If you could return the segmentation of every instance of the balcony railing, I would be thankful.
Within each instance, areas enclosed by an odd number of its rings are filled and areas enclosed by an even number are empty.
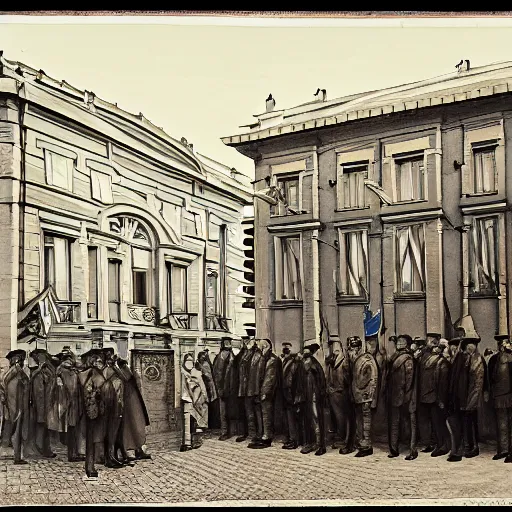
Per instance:
[[[222,317],[219,315],[206,315],[206,330],[225,331],[229,331],[228,322],[229,318]]]
[[[169,313],[160,320],[160,326],[178,330],[198,330],[198,313]]]
[[[59,316],[59,321],[62,323],[81,323],[81,302],[59,301],[56,303]]]
[[[128,304],[127,309],[129,318],[138,322],[142,323],[146,325],[150,325],[155,326],[157,323],[158,313],[158,309],[156,308],[143,305],[136,305]]]

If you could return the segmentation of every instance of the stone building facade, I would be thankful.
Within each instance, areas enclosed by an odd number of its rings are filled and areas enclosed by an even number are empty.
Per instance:
[[[482,348],[495,347],[494,334],[509,332],[512,310],[509,297],[512,291],[512,227],[510,207],[512,199],[512,151],[512,62],[470,69],[468,61],[466,67],[444,77],[332,100],[324,98],[285,110],[268,109],[242,134],[225,137],[222,141],[255,161],[254,243],[255,247],[256,324],[257,336],[269,336],[278,344],[288,340],[299,350],[304,340],[319,337],[324,323],[331,337],[364,336],[363,316],[366,308],[383,313],[382,344],[393,334],[407,333],[413,336],[425,336],[427,331],[437,331],[447,337],[459,322],[482,336]],[[270,204],[269,197],[278,198],[277,204]]]
[[[166,429],[167,414],[179,404],[180,361],[183,351],[196,352],[205,347],[216,353],[223,335],[238,340],[246,333],[244,324],[254,322],[254,311],[242,308],[244,294],[243,209],[252,203],[251,179],[195,151],[186,140],[176,141],[141,115],[132,115],[86,91],[82,91],[17,62],[8,61],[2,56],[0,60],[0,198],[2,242],[0,246],[0,354],[16,347],[31,350],[36,346],[17,341],[17,315],[24,305],[50,286],[56,298],[57,315],[47,338],[37,341],[54,354],[69,344],[79,355],[94,346],[114,346],[121,357],[128,358],[142,376],[146,392],[158,390],[152,403],[153,411],[163,422],[152,422],[156,430]]]

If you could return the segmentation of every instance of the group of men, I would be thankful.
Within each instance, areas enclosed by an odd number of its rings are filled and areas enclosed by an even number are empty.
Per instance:
[[[1,444],[4,449],[10,447],[14,448],[14,464],[28,464],[24,457],[33,450],[34,454],[50,459],[56,456],[52,449],[52,443],[60,442],[67,447],[67,457],[69,462],[85,461],[85,471],[88,477],[98,477],[95,463],[100,463],[109,468],[120,468],[133,465],[132,461],[152,458],[142,448],[145,443],[145,428],[149,423],[149,417],[135,376],[124,359],[117,357],[113,348],[93,349],[78,357],[68,347],[64,347],[61,353],[52,356],[46,349],[36,349],[29,353],[29,366],[26,351],[17,349],[8,353],[9,367],[0,378],[1,426]],[[128,457],[128,450],[135,450],[135,457]]]
[[[447,455],[447,461],[454,462],[479,455],[478,412],[491,397],[497,430],[497,452],[493,459],[512,463],[512,345],[507,335],[496,335],[497,351],[486,361],[477,349],[481,338],[468,336],[462,328],[457,336],[449,340],[443,339],[439,333],[429,332],[425,339],[402,335],[389,337],[389,352],[380,347],[376,336],[363,340],[356,336],[347,338],[346,349],[338,339],[330,339],[324,368],[315,356],[320,347],[313,339],[305,343],[301,353],[292,353],[292,343],[283,343],[282,353],[279,357],[272,353],[272,342],[267,339],[244,339],[242,349],[235,355],[229,339],[222,339],[220,352],[211,366],[203,357],[203,374],[210,399],[218,396],[221,432],[220,440],[226,440],[238,432],[237,443],[250,439],[248,448],[269,448],[275,435],[276,408],[284,420],[285,442],[282,449],[296,449],[301,446],[301,453],[326,454],[326,434],[330,423],[333,436],[332,446],[342,454],[354,453],[358,458],[373,454],[373,423],[378,407],[386,422],[390,459],[400,455],[400,441],[408,446],[407,461],[418,458],[418,444],[424,445],[422,451],[436,457]]]

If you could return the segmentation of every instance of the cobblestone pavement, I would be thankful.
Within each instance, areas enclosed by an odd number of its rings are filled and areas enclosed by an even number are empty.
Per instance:
[[[363,459],[340,455],[337,451],[329,449],[326,455],[317,458],[314,454],[303,455],[296,451],[284,451],[279,443],[268,449],[253,451],[231,439],[222,443],[214,438],[206,440],[200,449],[182,453],[174,449],[158,449],[152,452],[153,460],[137,462],[135,466],[116,470],[99,467],[99,479],[88,479],[84,477],[83,463],[68,463],[62,453],[54,460],[30,460],[30,465],[14,466],[11,460],[0,460],[0,505],[33,504],[82,504],[93,503],[140,504],[212,501],[255,500],[348,500],[353,503],[370,500],[375,503],[401,499],[412,500],[462,498],[512,498],[511,478],[512,466],[501,461],[492,461],[492,447],[482,447],[482,455],[456,463],[448,463],[444,457],[434,458],[422,453],[416,461],[405,461],[403,457],[388,460],[385,446],[377,446],[374,455]]]

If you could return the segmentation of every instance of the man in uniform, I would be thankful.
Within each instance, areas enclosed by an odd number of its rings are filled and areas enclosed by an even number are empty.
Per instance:
[[[512,427],[512,347],[508,335],[498,335],[494,337],[498,346],[498,351],[491,356],[488,365],[488,373],[490,386],[490,390],[496,415],[497,433],[497,451],[492,460],[498,460],[504,458],[506,462],[512,462],[512,441],[511,437]]]
[[[261,441],[263,434],[263,423],[260,397],[261,383],[263,371],[262,368],[263,354],[257,341],[252,348],[253,353],[250,362],[245,404],[246,406],[246,413],[249,425],[254,421],[255,429],[255,434],[251,441],[253,443]]]
[[[353,418],[353,410],[350,403],[350,370],[348,357],[346,356],[341,343],[338,339],[329,339],[330,353],[326,361],[326,368],[327,394],[335,418],[336,428],[332,449],[338,449],[341,454],[351,453],[354,449],[353,446],[347,446],[347,436],[349,432],[348,422],[354,423]]]
[[[105,366],[103,370],[103,375],[106,381],[111,383],[113,392],[110,396],[106,397],[105,409],[106,433],[104,446],[105,458],[105,466],[111,468],[119,468],[124,465],[115,457],[115,447],[123,415],[124,395],[124,379],[122,379],[114,360],[114,356],[115,352],[113,348],[109,347],[103,349],[105,361]]]
[[[244,346],[245,350],[240,358],[238,370],[239,375],[238,384],[238,396],[242,406],[245,419],[245,430],[240,436],[236,438],[236,442],[243,442],[250,436],[254,437],[256,432],[255,419],[254,411],[252,405],[251,399],[247,395],[251,362],[253,356],[257,348],[255,340],[251,338],[246,341],[244,339]]]
[[[239,396],[240,376],[240,367],[242,359],[245,358],[248,353],[247,344],[247,337],[242,337],[242,346],[238,352],[233,358],[233,362],[231,374],[230,391],[230,395],[228,401],[228,418],[231,418],[237,435],[237,439],[241,438],[247,438],[248,425],[246,420],[244,404]]]
[[[455,357],[459,350],[460,344],[460,337],[455,337],[448,340],[448,348],[443,354],[451,365],[454,361]]]
[[[396,341],[396,350],[389,362],[387,389],[387,400],[389,411],[389,451],[388,458],[399,457],[400,424],[407,422],[410,434],[410,451],[405,460],[415,460],[418,455],[416,444],[416,385],[414,360],[410,350],[412,339],[407,335],[399,335]]]
[[[260,364],[260,368],[261,382],[259,399],[261,406],[261,411],[263,430],[261,439],[249,444],[248,448],[265,448],[270,447],[274,436],[274,406],[276,398],[276,394],[281,387],[282,371],[281,361],[276,355],[272,353],[272,342],[268,339],[260,339],[258,342],[262,357]]]
[[[22,459],[22,447],[27,439],[28,430],[29,398],[29,378],[23,369],[26,356],[25,350],[13,350],[8,353],[5,358],[9,360],[9,368],[0,380],[0,400],[2,408],[1,427],[1,444],[4,449],[10,446],[11,442],[14,449],[14,464],[27,464],[26,460]]]
[[[439,361],[442,357],[438,350],[433,350],[440,345],[441,334],[430,332],[427,335],[427,342],[425,350],[419,361],[418,384],[418,419],[423,440],[429,440],[428,445],[421,451],[433,454],[437,446],[439,455],[445,455],[447,452],[447,433],[445,430],[445,423],[442,412],[439,408],[439,403],[446,404],[446,400],[437,394],[441,393],[444,395],[447,383],[447,375],[448,367],[444,365],[445,361]],[[439,378],[444,389],[439,388]],[[439,454],[439,450],[444,453]]]
[[[348,351],[350,363],[351,379],[351,398],[355,408],[356,424],[356,441],[358,450],[355,457],[363,457],[373,454],[371,434],[372,430],[372,411],[376,406],[378,382],[378,368],[374,357],[365,351],[362,341],[358,336],[348,338]]]
[[[298,386],[297,393],[299,400],[303,400],[304,404],[305,440],[305,444],[301,451],[302,455],[315,451],[315,455],[320,456],[326,453],[325,426],[325,415],[326,383],[324,370],[314,355],[320,348],[319,344],[313,340],[309,340],[305,342],[302,354],[302,361],[298,368],[297,382]]]
[[[77,429],[83,412],[82,405],[81,389],[79,383],[78,372],[75,366],[74,354],[69,350],[63,350],[61,357],[61,362],[56,371],[56,378],[59,400],[59,406],[63,423],[63,430],[66,442],[69,462],[85,461],[85,457],[79,456],[79,442]]]
[[[286,440],[282,448],[285,449],[295,449],[299,446],[301,425],[299,413],[299,405],[296,401],[297,395],[297,370],[302,361],[291,350],[292,344],[284,341],[281,358],[283,371],[282,389],[283,397],[284,411],[286,416],[287,434]]]
[[[223,441],[229,439],[232,435],[228,413],[229,398],[231,394],[231,385],[232,383],[231,374],[233,367],[234,355],[232,350],[231,339],[224,336],[221,340],[221,350],[214,359],[213,368],[213,376],[219,398],[221,429],[221,433],[219,440]]]
[[[204,350],[198,353],[198,363],[200,367],[207,394],[208,406],[209,413],[208,418],[209,428],[212,428],[214,423],[214,410],[218,397],[213,376],[213,369],[207,357],[208,352]]]
[[[56,379],[56,372],[55,368],[51,362],[51,355],[44,349],[36,349],[31,352],[30,357],[37,363],[38,367],[33,372],[30,379],[30,404],[34,411],[36,426],[36,437],[35,444],[37,449],[44,458],[54,458],[56,455],[51,448],[49,422],[54,419],[53,414],[56,403],[55,398],[51,392],[54,388]]]
[[[451,462],[461,461],[463,455],[467,458],[472,458],[479,454],[477,435],[477,423],[476,412],[484,391],[484,384],[486,380],[486,369],[484,360],[477,348],[480,338],[470,338],[464,333],[460,343],[460,350],[455,356],[450,373],[449,394],[449,412],[448,425],[451,437],[451,451],[447,460]]]

